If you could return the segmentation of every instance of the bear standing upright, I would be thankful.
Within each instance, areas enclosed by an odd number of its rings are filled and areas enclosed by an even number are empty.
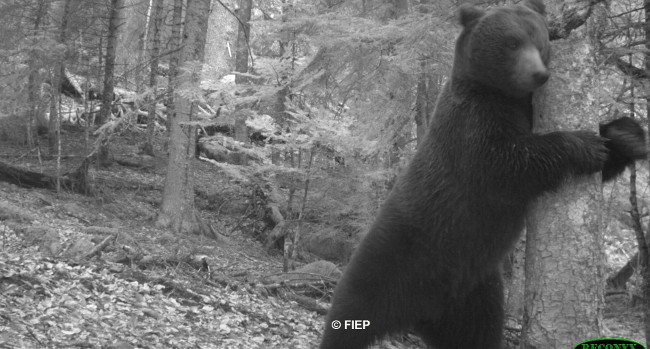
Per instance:
[[[522,4],[495,8],[487,11],[470,6],[461,7],[459,19],[464,29],[457,40],[452,74],[439,97],[427,136],[410,164],[395,185],[366,236],[359,246],[338,284],[327,319],[321,349],[363,349],[387,334],[413,330],[430,346],[437,348],[501,348],[504,311],[500,264],[519,236],[528,205],[542,193],[558,188],[568,177],[605,171],[609,180],[633,160],[645,157],[643,131],[633,120],[616,121],[601,127],[601,137],[589,131],[555,132],[540,135],[532,133],[532,93],[548,80],[549,36],[544,17],[545,7],[541,0],[526,0]],[[346,320],[369,320],[365,329],[345,329]],[[335,330],[337,320],[344,325]]]

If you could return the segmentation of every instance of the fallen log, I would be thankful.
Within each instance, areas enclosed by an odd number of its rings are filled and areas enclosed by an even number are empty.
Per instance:
[[[0,162],[0,181],[11,183],[24,188],[43,188],[56,190],[57,180],[56,176],[31,171],[12,166],[5,163]],[[89,165],[92,160],[91,157],[87,157],[77,169],[73,172],[65,174],[59,178],[59,182],[62,189],[86,194],[90,192],[90,186],[87,180],[87,173]]]

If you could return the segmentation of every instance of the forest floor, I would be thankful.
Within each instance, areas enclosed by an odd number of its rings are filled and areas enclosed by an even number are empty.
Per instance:
[[[257,287],[263,277],[280,273],[283,269],[281,256],[267,252],[253,236],[245,231],[243,212],[219,213],[217,209],[200,210],[199,215],[225,237],[218,241],[198,235],[178,236],[156,228],[153,222],[162,197],[165,164],[161,161],[146,169],[124,167],[116,164],[104,169],[91,166],[90,175],[95,191],[91,196],[40,189],[26,189],[0,181],[0,348],[313,348],[317,342],[323,323],[323,316]],[[246,193],[208,163],[196,161],[197,186],[205,193],[209,192],[221,207],[245,202]],[[0,161],[23,168],[53,174],[55,160],[39,162],[34,153],[26,154],[25,148],[2,143]],[[64,154],[83,154],[83,136],[64,131]],[[113,154],[125,156],[137,152],[132,135],[114,142]],[[100,257],[82,258],[97,243],[115,235]],[[84,157],[64,159],[64,172],[74,170]],[[195,256],[202,256],[200,263],[189,259]],[[203,206],[210,207],[209,200],[204,199]]]
[[[322,331],[324,316],[301,306],[286,296],[289,289],[275,293],[263,285],[263,280],[282,272],[282,254],[266,250],[251,231],[253,223],[245,215],[247,194],[241,186],[206,162],[196,161],[196,187],[201,194],[197,198],[198,213],[224,238],[217,240],[195,235],[178,236],[157,228],[153,222],[162,197],[165,163],[160,159],[147,168],[125,167],[115,164],[108,168],[91,167],[90,173],[95,192],[89,196],[41,189],[26,189],[0,181],[0,348],[315,348]],[[632,339],[642,340],[642,319],[640,307],[629,307],[625,298],[608,297],[605,324],[608,332]],[[22,168],[54,174],[55,160],[41,161],[21,146],[0,143],[0,161]],[[64,153],[81,155],[65,159],[62,166],[71,172],[83,159],[83,139],[80,132],[64,132]],[[112,153],[123,156],[137,153],[136,137],[129,135],[113,142]],[[386,341],[381,348],[422,348],[410,337],[405,341]],[[99,255],[87,256],[94,247],[108,240],[108,245]]]

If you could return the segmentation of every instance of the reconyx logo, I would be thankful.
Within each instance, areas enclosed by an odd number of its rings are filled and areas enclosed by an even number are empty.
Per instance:
[[[576,345],[573,349],[646,349],[645,346],[637,342],[631,340],[619,338],[601,338],[595,339],[588,340]]]

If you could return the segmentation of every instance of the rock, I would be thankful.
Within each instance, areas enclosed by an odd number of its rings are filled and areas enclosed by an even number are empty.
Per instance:
[[[90,238],[84,236],[76,240],[73,244],[64,254],[66,257],[74,259],[80,258],[91,251],[95,246],[92,242]]]
[[[313,234],[306,236],[301,243],[304,250],[324,259],[345,262],[349,260],[354,248],[353,243],[342,236],[344,234],[334,234],[320,233],[318,234]]]
[[[58,233],[51,227],[39,225],[34,225],[26,228],[24,232],[24,240],[26,245],[31,246],[37,245],[39,250],[47,256],[52,257],[56,256],[60,253],[62,248],[61,239]]]
[[[0,220],[11,220],[19,222],[29,223],[35,220],[35,217],[24,209],[5,201],[0,201]]]

